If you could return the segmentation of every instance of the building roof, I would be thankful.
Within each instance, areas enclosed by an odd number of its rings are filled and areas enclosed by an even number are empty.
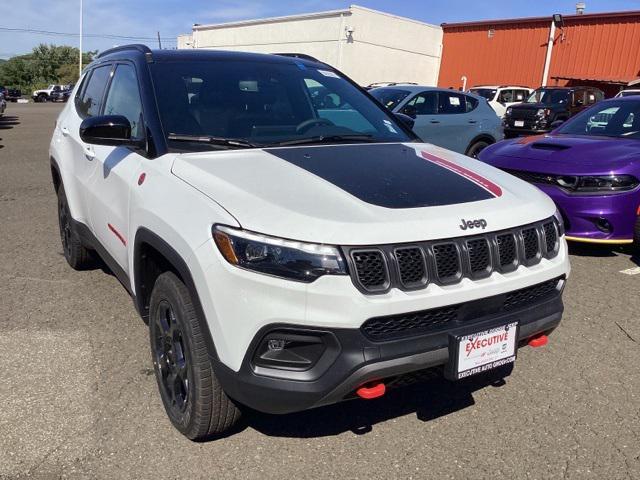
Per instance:
[[[399,16],[357,5],[350,5],[349,8],[301,14],[253,19],[213,24],[193,24],[193,31],[220,29],[234,27],[274,23],[322,18],[338,17],[342,15],[352,15],[354,10],[359,10],[368,12],[418,24],[438,28],[440,27],[413,19]]]
[[[551,15],[543,17],[525,17],[510,19],[500,19],[486,20],[452,23],[441,23],[442,29],[447,29],[471,27],[484,27],[504,25],[539,23],[548,23],[553,19]],[[627,17],[640,17],[640,10],[632,10],[628,11],[608,12],[597,13],[593,13],[578,15],[563,15],[563,21],[568,22],[585,21],[592,20],[617,19]]]

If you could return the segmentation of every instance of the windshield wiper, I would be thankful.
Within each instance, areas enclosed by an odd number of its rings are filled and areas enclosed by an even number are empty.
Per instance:
[[[259,148],[259,146],[248,141],[242,139],[206,136],[175,134],[170,133],[167,138],[172,141],[204,143],[219,146],[224,146],[232,148]]]
[[[344,141],[359,141],[373,143],[377,143],[377,140],[373,139],[371,134],[349,134],[347,135],[330,135],[324,136],[320,135],[316,136],[279,142],[271,143],[265,146],[271,147],[276,146],[286,146],[306,144],[337,143]]]

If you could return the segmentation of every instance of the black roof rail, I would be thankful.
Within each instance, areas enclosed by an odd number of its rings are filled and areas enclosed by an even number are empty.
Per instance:
[[[130,50],[136,50],[144,54],[151,54],[152,52],[150,48],[146,45],[142,44],[127,44],[129,45],[124,45],[111,48],[99,53],[95,58],[101,58],[105,56],[116,52]]]
[[[324,64],[325,63],[321,61],[312,56],[306,54],[298,53],[274,53],[273,55],[281,56],[286,57],[297,58]]]

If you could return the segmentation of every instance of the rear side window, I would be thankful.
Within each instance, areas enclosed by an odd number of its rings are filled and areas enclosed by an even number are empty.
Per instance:
[[[467,112],[467,105],[466,96],[461,94],[456,93],[444,92],[439,92],[439,100],[438,113],[443,114],[461,114]]]
[[[127,118],[131,125],[131,137],[137,139],[143,137],[142,118],[142,108],[137,79],[134,67],[128,64],[119,64],[116,68],[105,102],[104,115],[121,115]]]
[[[77,110],[80,116],[84,118],[99,115],[101,108],[102,99],[105,88],[108,81],[111,69],[111,65],[105,65],[94,69],[90,74],[85,87],[84,85],[81,92],[76,98],[75,102]]]

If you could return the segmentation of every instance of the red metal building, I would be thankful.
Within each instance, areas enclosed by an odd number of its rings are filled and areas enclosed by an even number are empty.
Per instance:
[[[552,16],[542,17],[449,24],[442,24],[444,32],[442,58],[438,86],[459,88],[463,86],[462,77],[466,77],[466,88],[482,84],[507,84],[524,85],[534,88],[543,84],[549,44],[552,32],[553,37],[546,78],[546,85],[592,85],[602,89],[610,97],[630,81],[640,77],[640,11],[605,13],[563,16],[562,27],[557,22],[554,33]]]

